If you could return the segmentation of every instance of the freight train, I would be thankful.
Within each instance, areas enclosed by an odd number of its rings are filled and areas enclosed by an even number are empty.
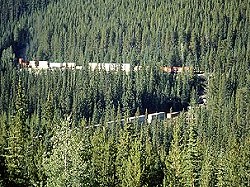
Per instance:
[[[146,123],[150,124],[154,122],[155,121],[162,121],[166,119],[173,118],[179,115],[180,113],[181,112],[177,112],[167,113],[167,117],[165,114],[165,112],[157,112],[159,113],[154,113],[146,115],[142,115],[126,118],[128,119],[122,119],[118,122],[119,121],[110,121],[106,123],[108,127],[109,126],[112,126],[114,124],[119,124],[123,127],[125,123],[135,123],[142,124]],[[102,125],[100,124],[96,124],[98,125],[94,125],[93,127],[98,127]],[[90,128],[90,126],[88,126],[85,128]]]

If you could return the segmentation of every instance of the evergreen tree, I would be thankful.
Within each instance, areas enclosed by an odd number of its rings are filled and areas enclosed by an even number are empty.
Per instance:
[[[133,186],[138,187],[142,185],[142,175],[144,171],[144,169],[142,161],[142,146],[140,140],[137,140],[137,137],[132,143],[131,148],[129,151],[129,155],[127,161],[126,161],[124,177],[122,181],[121,182],[121,186]]]
[[[46,186],[90,186],[89,175],[86,170],[87,164],[83,161],[81,156],[82,154],[82,147],[83,147],[81,138],[76,130],[72,130],[67,122],[62,122],[62,126],[58,126],[57,124],[53,138],[53,148],[50,155],[44,157],[43,165],[45,170],[45,173],[47,177]]]
[[[177,121],[177,122],[173,124],[173,139],[171,143],[169,155],[167,157],[165,161],[166,168],[165,175],[165,185],[174,186],[181,186],[185,185],[183,183],[185,179],[183,178],[184,168],[184,154],[182,142],[181,128],[180,123],[182,121]]]
[[[189,134],[188,138],[187,147],[184,148],[184,158],[183,156],[184,161],[183,166],[184,164],[183,171],[183,175],[182,173],[183,179],[185,179],[184,186],[199,186],[200,184],[200,173],[201,165],[200,167],[201,158],[201,154],[200,154],[197,140],[198,136],[197,131],[194,124],[191,121],[191,123],[188,130],[189,130]]]
[[[8,131],[7,146],[5,156],[5,160],[7,168],[8,174],[8,180],[9,185],[14,185],[21,186],[26,184],[26,179],[27,175],[26,170],[25,157],[24,159],[25,153],[24,145],[25,143],[24,134],[22,121],[21,121],[19,116],[15,116],[17,117],[13,117],[12,122],[9,127]]]

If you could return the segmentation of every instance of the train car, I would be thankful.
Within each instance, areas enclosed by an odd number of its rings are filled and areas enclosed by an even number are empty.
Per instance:
[[[147,120],[149,124],[151,124],[153,120],[157,120],[159,113],[151,113],[153,114],[148,114],[148,120]]]
[[[141,124],[145,122],[145,115],[139,115],[141,116],[136,116],[128,118],[128,122],[133,123],[137,123]]]
[[[157,119],[161,120],[165,120],[165,112],[161,112],[157,113],[159,114]]]
[[[76,67],[76,63],[62,63],[62,66],[60,67],[65,68],[71,68],[72,69]]]
[[[173,118],[179,115],[181,113],[179,112],[173,112],[171,113],[167,113],[167,119]]]
[[[19,58],[18,61],[19,66],[22,68],[28,67],[30,62],[29,61],[25,61],[23,58]]]
[[[110,121],[105,124],[109,127],[112,127],[112,125],[119,125],[123,128],[126,123],[135,123],[142,124],[146,123],[150,124],[154,121],[157,120],[162,121],[166,119],[165,112],[158,112],[160,113],[156,113],[148,114],[148,117],[145,115],[136,116],[130,117],[126,119],[122,119],[119,121]],[[98,127],[101,125],[99,124],[91,127]],[[170,113],[173,115],[174,115],[174,113]],[[179,114],[179,112],[174,112],[177,113]],[[169,115],[166,117],[169,118]],[[87,128],[89,128],[88,126]]]
[[[62,63],[51,63],[50,62],[49,67],[53,69],[60,68],[62,67]]]
[[[145,123],[146,117],[145,115],[142,115],[138,116],[138,121],[141,125],[141,123]]]
[[[31,68],[48,69],[49,68],[49,64],[51,64],[47,61],[39,61],[35,60],[37,61],[30,61],[29,66]]]
[[[180,66],[164,66],[159,68],[164,72],[171,73],[181,73],[189,71],[193,71],[193,68],[188,66],[182,66],[184,67]]]
[[[149,124],[152,123],[153,120],[159,120],[160,121],[165,120],[166,116],[165,118],[165,112],[160,112],[158,113],[149,114],[148,117],[148,122]]]

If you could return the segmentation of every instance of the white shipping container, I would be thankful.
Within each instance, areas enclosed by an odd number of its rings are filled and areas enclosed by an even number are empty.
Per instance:
[[[167,117],[168,119],[171,118],[178,116],[180,112],[173,112],[171,113],[167,113]]]
[[[29,67],[32,68],[36,68],[36,61],[29,61]]]
[[[145,122],[145,115],[139,115],[141,116],[136,116],[128,118],[128,122],[135,123],[139,123],[140,124]]]
[[[50,63],[49,67],[50,65],[50,68],[61,68],[62,67],[62,63]]]
[[[92,71],[96,70],[94,69],[100,70],[102,69],[108,71],[118,71],[120,68],[122,71],[129,72],[130,70],[130,64],[126,63],[127,64],[110,63],[89,63],[89,65]]]
[[[140,123],[144,123],[145,121],[145,115],[141,115],[139,116],[138,117],[138,122]]]
[[[165,120],[165,112],[159,112],[158,115],[159,113],[158,118],[160,120]]]
[[[136,117],[129,117],[128,120],[128,122],[135,123],[136,121]]]
[[[39,61],[38,65],[39,63],[38,68],[44,69],[47,69],[49,66],[49,62],[47,61]]]
[[[65,68],[75,68],[76,64],[74,63],[62,63],[62,67]]]
[[[78,70],[80,70],[84,67],[80,66],[76,66],[77,71]]]
[[[148,117],[148,123],[152,123],[152,121],[157,119],[159,114],[157,113],[151,113],[153,114],[149,114]]]

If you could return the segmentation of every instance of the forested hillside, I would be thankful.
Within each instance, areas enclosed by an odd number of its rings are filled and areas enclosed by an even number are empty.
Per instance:
[[[125,0],[118,1],[102,0],[38,0],[1,0],[0,15],[0,186],[158,186],[250,186],[250,45],[250,4],[248,0],[167,0],[139,0],[135,1]],[[28,60],[46,60],[52,62],[74,62],[84,67],[80,70],[64,69],[49,70],[21,69],[17,64],[18,57]],[[121,126],[120,121],[128,117],[151,113],[161,111],[183,111],[177,118],[140,124],[126,122]],[[102,63],[129,63],[133,66],[141,66],[140,70],[127,73],[120,71],[91,70],[88,66],[89,62]],[[162,66],[186,66],[205,72],[205,82],[192,71],[180,73],[167,73],[160,70]],[[207,103],[201,107],[197,104],[199,95],[202,89],[207,98]]]

